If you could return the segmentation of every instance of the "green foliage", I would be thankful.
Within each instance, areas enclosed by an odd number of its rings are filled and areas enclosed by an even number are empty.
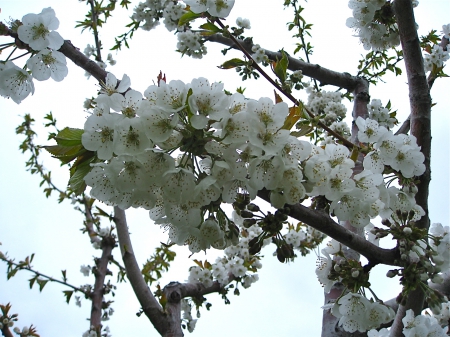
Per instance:
[[[222,65],[218,66],[218,68],[223,69],[230,69],[238,67],[246,66],[249,63],[245,61],[238,58],[234,58],[224,62]]]
[[[200,28],[203,30],[199,33],[201,33],[201,35],[206,36],[212,35],[218,33],[222,33],[223,31],[223,30],[216,26],[211,22],[207,22],[207,23],[200,25]]]
[[[202,13],[195,13],[189,10],[181,16],[178,23],[178,26],[183,26],[192,21],[202,16]]]
[[[141,272],[144,277],[145,282],[151,285],[155,281],[161,278],[163,272],[168,271],[171,262],[175,259],[176,253],[169,248],[174,244],[168,245],[161,243],[161,246],[156,248],[154,253],[146,262],[143,267]]]
[[[394,48],[393,50],[396,55],[389,55],[389,51],[370,51],[364,58],[359,61],[358,70],[357,76],[364,76],[370,83],[375,84],[389,71],[394,73],[397,77],[402,74],[402,70],[396,65],[403,60],[403,54],[402,50],[398,50]]]
[[[282,85],[285,83],[287,77],[286,73],[288,66],[289,63],[287,53],[282,50],[281,51],[282,57],[280,60],[274,61],[272,63],[272,69],[275,74],[280,80]]]
[[[83,178],[88,174],[91,168],[90,164],[96,161],[95,152],[89,151],[84,148],[82,144],[81,139],[84,130],[71,128],[66,127],[53,137],[57,144],[58,145],[46,146],[43,147],[56,158],[60,160],[63,164],[67,164],[75,160],[70,169],[70,176],[69,185],[72,191],[77,195],[79,195],[84,192],[86,185]]]

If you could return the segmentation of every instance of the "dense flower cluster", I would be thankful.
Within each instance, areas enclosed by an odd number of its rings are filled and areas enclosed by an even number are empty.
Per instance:
[[[196,266],[190,268],[190,274],[188,280],[191,283],[201,282],[207,287],[211,286],[215,280],[223,286],[225,286],[233,280],[239,280],[242,284],[244,288],[248,288],[253,283],[258,280],[258,275],[253,272],[262,267],[258,258],[250,255],[248,242],[263,232],[259,226],[254,225],[246,229],[246,236],[241,238],[237,244],[228,247],[224,250],[225,256],[217,258],[215,262],[211,265],[209,269]],[[266,238],[264,245],[269,244],[271,240]],[[250,270],[253,274],[247,274]]]
[[[268,62],[269,61],[268,57],[265,53],[264,49],[259,46],[261,45],[258,44],[256,44],[252,46],[252,53],[253,51],[252,57],[255,62],[260,63]]]
[[[400,42],[398,34],[398,29],[394,21],[390,22],[385,22],[389,20],[383,16],[380,12],[383,6],[388,6],[392,5],[384,0],[350,0],[348,4],[349,8],[352,9],[353,17],[347,19],[346,24],[349,28],[353,28],[357,33],[357,35],[366,50],[384,50],[399,45]],[[384,18],[381,20],[378,18]]]
[[[177,47],[177,51],[181,52],[183,55],[187,55],[197,59],[201,59],[207,53],[207,49],[202,40],[200,33],[188,30],[188,31],[178,33],[177,36],[178,40]]]
[[[373,150],[364,159],[364,171],[352,178],[354,163],[347,148],[338,144],[328,144],[324,147],[312,147],[310,143],[294,138],[283,126],[289,111],[287,105],[282,102],[275,104],[268,97],[250,101],[240,94],[226,95],[220,82],[211,84],[204,78],[196,79],[189,84],[178,81],[151,86],[142,94],[132,89],[123,94],[130,84],[127,76],[118,85],[115,76],[109,74],[101,93],[95,100],[97,104],[93,114],[87,119],[82,140],[86,149],[97,152],[98,158],[107,162],[95,164],[85,179],[91,190],[91,195],[99,200],[125,208],[132,206],[149,209],[151,219],[168,229],[171,241],[181,245],[188,244],[193,252],[211,247],[224,248],[232,243],[232,223],[219,206],[221,202],[233,203],[238,193],[243,190],[253,200],[258,190],[267,189],[272,191],[270,198],[273,207],[281,208],[286,204],[294,204],[307,196],[325,196],[331,203],[330,209],[341,221],[350,220],[354,226],[363,227],[379,214],[386,219],[397,210],[404,212],[414,211],[419,218],[424,212],[414,202],[414,191],[385,186],[382,175],[387,165],[407,179],[424,172],[423,156],[413,136],[395,135],[373,120],[357,119],[359,141],[369,143]],[[325,109],[335,101],[321,103],[325,96],[337,96],[326,93],[311,100],[312,109]]]
[[[423,315],[414,316],[414,313],[411,309],[407,311],[405,316],[402,320],[404,326],[403,333],[405,337],[425,336],[442,337],[446,337],[444,330],[438,322],[436,318],[431,316]]]
[[[448,60],[450,58],[448,50],[443,51],[445,50],[440,46],[438,45],[434,45],[430,53],[424,55],[424,64],[425,72],[428,72],[433,70],[433,68],[441,68],[444,66],[444,62]],[[447,44],[447,49],[448,49],[449,44],[448,46]]]
[[[337,92],[319,91],[315,91],[312,86],[308,86],[306,89],[308,96],[307,106],[316,116],[320,116],[322,122],[328,126],[330,126],[334,123],[342,122],[346,115],[347,111],[346,107],[342,103],[342,97],[341,93]]]
[[[191,313],[192,309],[192,305],[188,299],[185,298],[181,300],[181,304],[182,318],[183,322],[186,326],[189,332],[193,332],[195,328],[197,320],[193,318]]]

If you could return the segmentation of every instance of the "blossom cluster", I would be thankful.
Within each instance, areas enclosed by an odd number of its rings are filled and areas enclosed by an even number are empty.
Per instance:
[[[134,90],[126,91],[130,84],[129,78],[125,76],[118,86],[113,74],[108,74],[103,90],[95,100],[96,108],[86,122],[82,141],[85,148],[97,152],[98,158],[104,162],[94,164],[91,171],[85,178],[93,197],[125,209],[129,207],[143,207],[149,210],[151,219],[168,229],[171,241],[181,245],[187,243],[192,251],[199,251],[210,247],[225,248],[231,244],[232,223],[218,206],[221,202],[232,203],[242,190],[253,200],[258,190],[272,190],[270,198],[273,207],[283,208],[284,204],[294,204],[305,197],[323,195],[331,202],[330,210],[341,220],[350,220],[356,227],[364,227],[376,216],[388,217],[396,210],[416,212],[419,217],[424,211],[414,203],[414,192],[385,187],[382,175],[387,165],[407,179],[424,172],[423,156],[413,136],[395,135],[373,120],[357,119],[360,141],[370,143],[373,149],[364,159],[364,171],[352,178],[354,163],[347,148],[338,144],[328,144],[324,147],[312,147],[311,143],[294,138],[283,126],[289,112],[288,106],[283,102],[274,104],[270,98],[247,99],[241,94],[226,95],[221,83],[210,84],[205,78],[194,79],[189,85],[180,81],[160,82],[160,86],[151,86],[142,94]],[[311,105],[323,109],[315,99]]]
[[[402,320],[404,326],[403,333],[405,337],[426,336],[445,337],[447,336],[445,332],[447,329],[443,329],[436,318],[432,316],[424,315],[419,315],[415,316],[413,311],[411,309],[407,310],[405,317]],[[445,324],[448,325],[448,320]]]
[[[225,256],[216,258],[215,263],[211,264],[210,268],[202,268],[198,266],[191,267],[188,282],[193,283],[201,283],[208,287],[216,281],[224,287],[233,280],[239,280],[244,288],[248,288],[253,283],[258,280],[259,275],[253,273],[262,266],[258,258],[250,255],[248,242],[263,232],[259,226],[253,225],[245,230],[245,236],[240,238],[239,242],[235,245],[231,245],[224,250]],[[266,238],[264,245],[268,245],[271,240]],[[249,271],[254,272],[249,275]]]
[[[428,72],[433,70],[433,68],[441,68],[444,66],[444,62],[448,60],[450,58],[449,54],[448,47],[450,44],[447,44],[447,50],[444,50],[442,46],[436,45],[434,45],[430,53],[424,55],[424,64],[425,72]]]
[[[0,95],[11,99],[18,104],[30,94],[34,94],[34,86],[32,78],[41,81],[51,78],[56,81],[62,81],[68,72],[65,55],[57,51],[64,42],[63,38],[54,30],[59,27],[59,22],[52,8],[44,8],[40,14],[27,14],[22,19],[22,23],[17,30],[18,36],[21,41],[27,44],[34,50],[33,55],[26,62],[29,72],[17,66],[11,60],[0,64]]]
[[[180,303],[181,303],[182,318],[183,322],[186,326],[189,332],[191,333],[194,331],[197,321],[198,320],[193,318],[191,313],[192,309],[192,306],[189,300],[185,298],[183,298]]]
[[[189,5],[192,12],[197,13],[207,12],[211,15],[217,17],[223,18],[228,16],[234,6],[235,0],[182,0],[188,5]]]
[[[392,5],[384,0],[349,0],[348,6],[352,11],[353,16],[347,19],[346,24],[349,28],[353,28],[357,33],[360,40],[366,50],[381,50],[388,49],[397,45],[400,43],[397,27],[395,21],[391,19],[392,22],[386,22],[387,19],[380,20],[377,18],[382,17],[381,11],[383,6],[388,6]]]
[[[306,89],[308,96],[307,107],[317,116],[321,116],[321,120],[325,125],[330,126],[334,123],[341,122],[345,118],[347,111],[346,107],[342,103],[342,97],[341,93],[336,91],[330,92],[322,90],[323,91],[315,91],[310,85]]]
[[[391,322],[395,316],[393,309],[381,303],[370,301],[360,294],[350,292],[338,299],[331,308],[331,312],[335,317],[339,318],[338,324],[346,331],[352,333],[357,331],[362,332],[376,328],[383,324]]]
[[[186,30],[188,31],[178,33],[177,35],[178,41],[177,46],[177,50],[184,55],[190,56],[194,58],[201,59],[207,53],[207,49],[202,40],[201,34],[197,32],[193,32],[190,30]]]

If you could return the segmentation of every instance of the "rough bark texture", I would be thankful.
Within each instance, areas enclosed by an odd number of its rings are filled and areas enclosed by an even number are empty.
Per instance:
[[[412,4],[410,0],[397,0],[393,3],[398,25],[408,82],[411,114],[410,112],[410,120],[411,134],[417,138],[417,142],[425,156],[425,160],[426,172],[419,178],[418,191],[416,198],[416,202],[425,210],[425,215],[415,225],[421,228],[429,228],[428,202],[429,190],[429,184],[431,175],[430,166],[431,132],[430,114],[431,108],[431,98],[429,92],[429,88],[425,74],[419,40],[416,29]],[[393,324],[391,332],[391,336],[396,337],[402,335],[401,331],[403,327],[401,320],[408,309],[412,309],[416,315],[419,314],[424,304],[424,292],[417,290],[411,293],[407,298],[405,306],[400,306]]]

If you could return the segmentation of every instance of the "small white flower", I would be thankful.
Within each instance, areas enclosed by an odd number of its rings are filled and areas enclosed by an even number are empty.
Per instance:
[[[19,26],[18,30],[18,35],[20,40],[26,43],[34,50],[39,51],[48,48],[58,50],[63,45],[64,41],[60,34],[55,31],[59,26],[59,21],[56,17],[53,9],[49,7],[42,10],[41,14],[28,14],[23,17],[22,20],[23,25]]]
[[[251,27],[249,19],[238,17],[236,21],[237,26],[238,26],[245,29],[250,29]]]
[[[80,268],[80,272],[85,276],[87,277],[87,275],[88,277],[91,270],[90,266],[88,266],[82,265]]]
[[[8,61],[4,64],[0,63],[0,95],[6,97],[10,97],[14,102],[18,104],[30,94],[34,94],[34,85],[32,81],[32,77],[24,70],[18,67],[11,61]]]
[[[41,51],[36,55],[27,60],[27,66],[31,71],[33,77],[39,81],[44,81],[51,77],[53,79],[58,82],[63,80],[66,76],[68,72],[68,69],[66,65],[66,60],[65,56],[61,53],[57,51],[47,49]]]

